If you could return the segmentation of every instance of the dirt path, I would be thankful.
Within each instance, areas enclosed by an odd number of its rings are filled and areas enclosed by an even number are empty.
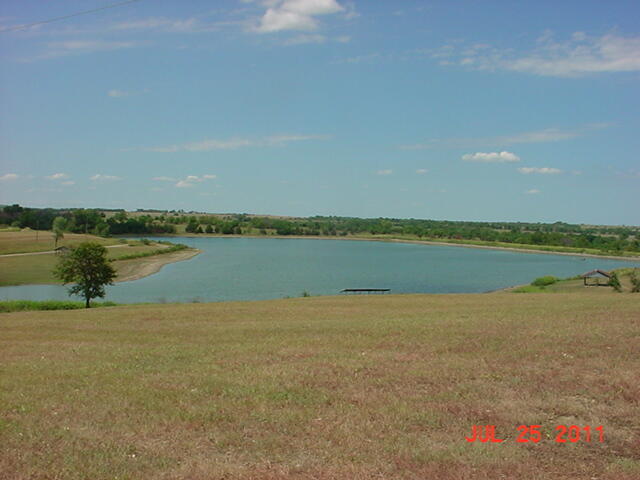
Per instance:
[[[149,257],[144,257],[136,259],[116,261],[114,262],[118,275],[116,279],[117,283],[137,280],[158,272],[165,265],[172,263],[189,259],[201,253],[201,250],[189,249],[166,254],[156,255]]]

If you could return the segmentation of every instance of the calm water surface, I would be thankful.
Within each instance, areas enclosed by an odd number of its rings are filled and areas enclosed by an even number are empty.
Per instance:
[[[189,260],[167,265],[159,273],[136,281],[117,284],[107,288],[106,300],[122,303],[147,302],[175,302],[272,299],[300,295],[304,290],[313,295],[334,295],[344,288],[390,288],[393,293],[468,293],[483,292],[529,282],[538,276],[551,275],[569,277],[597,268],[607,270],[627,266],[639,266],[638,262],[567,256],[455,247],[378,242],[305,239],[185,238],[173,239],[202,250],[201,254]],[[66,287],[54,285],[31,285],[0,288],[0,299],[68,299]]]

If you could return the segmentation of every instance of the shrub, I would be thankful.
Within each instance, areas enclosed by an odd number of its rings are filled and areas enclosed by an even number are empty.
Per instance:
[[[608,285],[612,287],[617,292],[622,292],[622,287],[617,273],[612,271],[611,276]]]
[[[553,276],[544,276],[536,279],[530,284],[534,286],[542,287],[554,284],[558,281],[558,278]]]

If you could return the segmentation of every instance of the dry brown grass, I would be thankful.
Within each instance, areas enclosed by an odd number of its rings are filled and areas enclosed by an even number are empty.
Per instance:
[[[0,469],[8,479],[46,478],[193,479],[573,479],[626,480],[640,477],[640,297],[571,295],[419,295],[364,297],[325,297],[238,303],[127,306],[85,311],[11,313],[0,315],[0,360],[2,367],[0,418]],[[606,442],[559,444],[552,441],[557,424],[604,425]],[[473,424],[495,424],[500,435],[510,439],[502,444],[469,444],[463,440]],[[516,427],[521,424],[541,424],[546,437],[538,444],[515,444]]]

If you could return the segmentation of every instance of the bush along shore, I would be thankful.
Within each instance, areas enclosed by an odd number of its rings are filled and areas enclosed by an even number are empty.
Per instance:
[[[115,261],[128,260],[147,257],[155,256],[156,255],[167,254],[179,251],[185,250],[191,248],[186,245],[163,241],[157,241],[156,243],[162,244],[167,246],[167,247],[145,252],[139,252],[127,255],[120,256],[111,260],[111,261]],[[145,243],[146,238],[141,241]]]

